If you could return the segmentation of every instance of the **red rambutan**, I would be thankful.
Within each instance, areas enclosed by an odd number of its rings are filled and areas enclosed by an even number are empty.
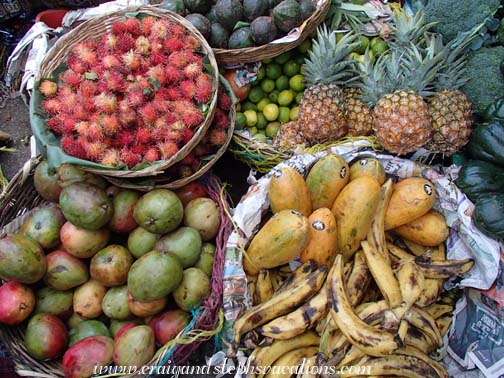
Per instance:
[[[109,149],[101,156],[100,163],[107,166],[112,167],[116,167],[119,163],[119,155],[117,151],[112,149],[113,150]]]
[[[142,127],[137,130],[136,135],[136,139],[139,143],[144,144],[150,143],[153,139],[153,130],[152,128],[147,126],[148,127]]]
[[[157,147],[151,147],[149,148],[148,148],[143,157],[144,160],[151,163],[156,161],[160,159],[160,153]]]
[[[136,52],[142,55],[149,55],[150,49],[150,44],[149,40],[145,37],[141,36],[137,38],[135,42],[135,46]]]
[[[164,47],[166,51],[168,54],[177,51],[184,49],[184,45],[183,41],[176,37],[169,37],[171,38],[167,38],[164,42]]]
[[[117,45],[118,38],[116,34],[107,33],[102,36],[101,43],[101,47],[105,48],[105,50],[109,51],[113,51],[116,49]]]
[[[85,64],[92,67],[95,66],[98,60],[98,57],[95,50],[95,44],[90,41],[80,43],[76,44],[72,49],[73,54],[81,61]]]
[[[82,137],[85,137],[87,133],[90,123],[86,121],[80,121],[75,124],[74,129],[77,134]]]
[[[136,88],[132,88],[128,90],[125,97],[131,107],[135,108],[144,104],[146,100],[144,96],[143,91],[141,88],[137,87]]]
[[[83,76],[69,69],[60,75],[60,78],[61,82],[74,88],[78,87],[83,79]]]
[[[158,147],[160,152],[161,158],[166,160],[172,157],[173,156],[178,152],[179,148],[178,148],[177,144],[171,141],[166,141],[158,144]]]
[[[201,74],[202,70],[202,64],[201,64],[197,62],[194,62],[187,64],[183,71],[184,72],[184,76],[189,79],[196,79]]]
[[[214,117],[212,125],[216,128],[225,130],[229,127],[229,123],[230,123],[228,115],[222,110],[218,108],[215,111]]]
[[[189,129],[185,129],[184,131],[183,129],[183,136],[182,140],[184,144],[190,143],[189,142],[193,137],[195,133],[194,131]]]
[[[141,29],[144,36],[146,36],[150,35],[152,27],[156,21],[156,18],[151,16],[146,16],[148,17],[144,17],[141,22]]]
[[[183,97],[188,100],[192,100],[196,93],[196,86],[194,82],[190,80],[185,80],[180,83],[179,87]]]
[[[45,112],[50,115],[55,115],[61,112],[63,109],[61,102],[58,99],[54,98],[50,98],[42,102],[42,107]]]
[[[188,108],[184,113],[182,117],[183,120],[185,124],[189,127],[195,127],[200,124],[204,120],[204,116],[202,112],[198,109],[195,107],[191,107],[193,108]]]
[[[129,32],[133,37],[137,37],[140,36],[141,32],[141,24],[140,20],[134,17],[125,20],[124,23],[127,32]]]
[[[184,42],[185,48],[187,48],[193,50],[198,50],[201,48],[201,44],[200,40],[193,35],[189,34],[185,36]]]
[[[183,37],[186,33],[186,29],[182,25],[174,23],[169,23],[168,28],[169,34],[172,36],[179,38]]]
[[[48,97],[52,97],[56,94],[58,89],[58,85],[54,82],[49,80],[44,80],[40,83],[39,88],[39,90],[42,94],[43,96]]]
[[[148,146],[143,144],[135,144],[131,147],[131,151],[142,156],[144,155],[147,150]]]
[[[120,52],[126,52],[130,50],[134,47],[135,43],[135,41],[132,36],[128,33],[125,33],[118,35],[116,46],[116,49]]]
[[[221,90],[219,90],[218,93],[218,107],[223,110],[225,111],[229,111],[230,110],[232,105],[232,101],[229,95]]]
[[[129,131],[125,130],[122,130],[116,135],[114,143],[118,146],[121,147],[126,147],[136,142],[135,139],[135,134]]]
[[[191,49],[185,48],[187,49],[183,50],[185,56],[187,60],[187,63],[191,63],[196,62],[202,64],[202,60],[203,60],[202,56],[199,55],[194,53],[195,52]]]
[[[128,110],[124,112],[120,112],[119,116],[119,120],[121,125],[126,128],[130,127],[136,124],[137,119],[137,115],[135,111],[132,109],[128,109]]]
[[[104,116],[100,118],[100,125],[103,130],[105,134],[114,136],[118,131],[120,127],[119,118],[115,115],[102,115]]]
[[[140,155],[135,153],[128,149],[125,148],[120,151],[120,161],[125,164],[131,169],[141,161],[141,157]]]
[[[95,104],[99,110],[106,113],[111,114],[115,112],[117,108],[117,99],[115,95],[113,94],[109,94],[101,93],[101,94],[95,97],[94,100]]]
[[[165,51],[163,45],[162,40],[159,40],[150,38],[149,41],[150,43],[151,55],[158,55],[157,59],[162,59],[156,64],[160,64],[166,61]],[[159,57],[160,56],[163,58]]]
[[[209,155],[212,151],[212,149],[206,144],[202,142],[195,147],[194,152],[195,156],[198,157],[203,157]]]
[[[193,108],[194,104],[189,101],[188,101],[184,99],[178,101],[174,101],[173,106],[173,111],[180,119],[184,113],[185,113],[186,109]]]
[[[176,51],[170,54],[168,58],[168,63],[177,67],[182,70],[189,62],[188,54],[188,50],[182,50],[180,51]]]
[[[99,123],[97,122],[91,122],[88,127],[84,134],[85,138],[86,138],[91,141],[99,141],[104,139],[104,135],[103,130]]]
[[[46,121],[46,128],[50,130],[57,134],[62,134],[63,128],[62,119],[58,116],[53,116],[55,117],[48,118]]]
[[[84,102],[84,104],[79,103],[72,109],[72,113],[75,118],[79,120],[87,120],[89,117],[90,111],[91,109],[95,110],[95,107],[91,100],[89,101]],[[85,105],[90,105],[86,108]]]
[[[155,39],[159,39],[162,40],[166,39],[168,33],[166,21],[162,19],[158,19],[152,24],[150,36]]]
[[[142,60],[140,55],[136,53],[132,50],[131,50],[127,52],[122,56],[122,59],[124,63],[129,69],[133,71],[137,70],[141,67],[142,63]]]
[[[211,76],[209,74],[205,73],[201,73],[195,80],[196,85],[203,85],[208,84],[212,85],[213,81]]]
[[[101,92],[120,92],[124,90],[126,86],[123,76],[116,72],[110,71],[105,71],[102,76],[98,84],[98,90]]]
[[[151,103],[156,111],[161,114],[166,113],[170,111],[170,103],[167,101],[156,97]]]
[[[83,80],[80,85],[79,90],[80,93],[82,97],[86,98],[90,98],[94,96],[97,92],[97,86],[95,82],[90,80]]]
[[[173,65],[169,65],[165,67],[165,74],[167,79],[169,83],[175,84],[181,80],[183,76],[182,72],[180,69]]]
[[[208,139],[211,145],[216,146],[220,146],[224,145],[227,141],[227,136],[226,132],[220,129],[211,129],[209,133],[209,137]]]
[[[74,130],[77,120],[69,115],[66,115],[62,117],[63,119],[63,134],[71,134]]]
[[[157,80],[161,86],[165,85],[167,81],[167,78],[164,67],[161,65],[156,65],[158,66],[151,67],[148,72],[148,77],[152,80],[156,81]]]
[[[165,63],[163,62],[166,62],[166,56],[165,56],[160,52],[151,52],[149,56],[147,58],[147,63],[151,66],[161,65]]]
[[[61,139],[60,143],[61,147],[66,154],[82,159],[88,159],[87,154],[83,147],[81,142],[80,141],[73,138],[73,136],[63,136]]]
[[[212,85],[208,83],[203,83],[205,84],[197,85],[196,88],[196,92],[194,97],[197,102],[202,104],[208,102],[211,98],[213,93],[213,89]]]
[[[95,161],[99,161],[101,157],[105,152],[107,148],[107,146],[103,143],[99,141],[94,141],[88,142],[84,141],[83,140],[82,145],[89,159]]]
[[[72,54],[67,60],[67,66],[76,73],[83,74],[88,70],[89,66],[83,62],[78,58],[74,55]]]
[[[107,55],[103,57],[102,62],[103,65],[106,69],[117,68],[121,67],[122,65],[121,61],[114,55]]]
[[[126,30],[126,26],[124,22],[125,21],[117,21],[113,23],[112,22],[111,29],[113,34],[118,35],[119,35],[125,32]]]
[[[154,123],[158,117],[158,113],[156,109],[152,103],[147,103],[147,104],[140,108],[139,113],[145,123],[150,124]]]
[[[82,108],[85,112],[92,113],[96,112],[96,106],[94,102],[92,97],[86,98],[85,98],[81,96],[79,99],[81,101],[80,108]],[[80,117],[79,119],[84,119],[85,117],[84,118]]]
[[[177,87],[169,87],[166,92],[166,99],[170,101],[175,101],[180,100],[182,95],[180,91]]]

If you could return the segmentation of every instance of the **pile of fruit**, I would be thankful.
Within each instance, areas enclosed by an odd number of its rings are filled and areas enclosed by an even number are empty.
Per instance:
[[[379,160],[368,158],[357,160],[350,166],[339,155],[329,154],[317,161],[304,179],[297,171],[287,166],[272,172],[268,192],[272,216],[266,219],[248,246],[243,262],[254,304],[235,321],[233,332],[233,348],[244,347],[250,350],[250,365],[257,377],[277,377],[282,372],[299,373],[298,377],[316,377],[315,371],[336,371],[342,367],[352,366],[369,370],[342,370],[338,376],[370,376],[449,377],[444,367],[427,355],[440,347],[451,322],[451,314],[455,301],[451,293],[443,292],[443,280],[468,272],[474,264],[472,260],[446,260],[444,243],[450,231],[442,214],[432,209],[437,195],[434,184],[418,176],[395,181],[387,177]],[[292,272],[288,263],[299,257],[302,265]],[[303,372],[295,370],[303,362]]]
[[[39,361],[51,360],[62,356],[62,368],[66,377],[91,377],[96,366],[105,366],[113,362],[117,366],[143,366],[153,358],[157,348],[175,337],[190,323],[190,310],[195,309],[210,295],[215,246],[214,241],[220,226],[220,207],[207,194],[202,184],[192,184],[175,192],[164,189],[156,189],[144,194],[107,185],[100,177],[85,172],[71,165],[64,164],[53,174],[45,161],[36,168],[34,179],[37,191],[44,199],[59,203],[37,208],[28,215],[17,233],[8,234],[0,239],[0,278],[6,282],[0,287],[0,323],[7,325],[26,325],[24,336],[25,347],[30,356]]]
[[[217,84],[214,75],[205,68],[199,39],[180,24],[165,18],[146,16],[140,19],[134,17],[112,23],[110,32],[97,39],[89,39],[73,46],[63,71],[58,78],[41,80],[38,89],[45,98],[40,107],[47,116],[46,127],[60,137],[61,148],[69,155],[102,164],[109,167],[126,166],[130,169],[143,162],[149,163],[169,159],[193,138],[197,129],[205,119],[209,102],[216,96]],[[214,142],[222,142],[223,138],[215,138]]]
[[[315,10],[315,6],[312,0],[207,0],[169,0],[164,2],[162,6],[183,16],[194,25],[214,48],[232,49],[263,45],[284,36],[293,29],[301,25],[303,21],[310,17]]]

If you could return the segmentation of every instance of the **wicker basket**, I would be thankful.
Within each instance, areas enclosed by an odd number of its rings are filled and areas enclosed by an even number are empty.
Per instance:
[[[196,36],[201,43],[201,52],[207,56],[213,72],[211,72],[214,84],[214,91],[208,107],[208,111],[205,120],[199,127],[191,140],[173,156],[169,159],[139,170],[122,170],[81,166],[84,170],[94,173],[114,177],[143,177],[161,174],[163,170],[173,165],[184,158],[202,139],[210,126],[212,122],[217,102],[218,68],[214,53],[200,32],[189,22],[182,17],[172,12],[152,6],[138,6],[126,8],[113,13],[91,19],[83,23],[60,38],[46,55],[41,63],[40,69],[36,79],[37,82],[43,78],[49,78],[66,60],[70,55],[72,46],[87,39],[98,37],[108,30],[113,22],[123,19],[128,15],[139,13],[160,18],[166,18],[183,26]],[[37,96],[32,96],[31,102],[32,115],[38,107],[32,103]]]
[[[313,14],[307,19],[303,23],[299,28],[300,34],[296,39],[285,42],[274,41],[270,43],[260,46],[235,49],[213,49],[218,63],[241,63],[254,62],[269,58],[275,57],[285,52],[294,48],[299,45],[314,32],[318,25],[323,21],[327,14],[331,4],[331,0],[322,0]]]
[[[221,311],[223,287],[224,247],[232,228],[228,213],[229,206],[225,192],[216,176],[208,175],[201,180],[211,198],[219,204],[222,222],[216,240],[216,247],[212,277],[212,291],[210,296],[194,313],[194,317],[190,325],[173,340],[158,350],[147,366],[161,366],[165,364],[181,364],[186,361],[202,342],[214,336],[222,328],[223,316]],[[38,195],[33,182],[33,173],[41,158],[37,157],[27,162],[11,181],[0,199],[0,237],[9,232],[16,232],[32,210],[40,206],[49,204]],[[34,359],[28,354],[23,342],[25,325],[21,325],[16,327],[0,325],[0,340],[9,350],[17,373],[22,376],[47,378],[64,377],[60,360],[41,362]],[[136,377],[146,376],[138,372],[133,374],[118,374],[113,376]]]

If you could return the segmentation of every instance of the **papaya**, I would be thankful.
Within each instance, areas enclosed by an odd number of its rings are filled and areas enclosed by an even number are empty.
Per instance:
[[[334,154],[330,154],[322,158],[315,163],[311,169],[306,179],[306,184],[310,194],[312,209],[315,210],[321,208],[331,208],[336,198],[345,185],[349,182],[349,168],[346,160],[339,156]]]
[[[306,247],[309,241],[310,235],[310,228],[308,218],[296,211],[292,210],[282,210],[269,219],[252,240],[247,251],[247,256],[243,256],[243,265],[246,272],[250,275],[257,275],[260,269],[267,269],[279,266],[287,263],[298,256]]]
[[[332,266],[333,261],[337,253],[337,243],[336,222],[335,218],[330,209],[326,208],[319,208],[312,213],[308,219],[310,226],[310,238],[307,247],[300,253],[301,262],[305,263],[309,260],[314,260],[318,266],[324,265],[328,266]]]
[[[407,239],[422,246],[434,247],[444,242],[447,238],[449,234],[449,229],[444,217],[441,213],[431,210],[424,215],[406,224],[392,230],[395,233],[403,238]]]
[[[428,180],[418,177],[409,177],[395,184],[394,188],[385,217],[385,230],[390,230],[410,222],[420,217],[428,212],[433,207],[436,197],[434,185]]]
[[[344,255],[345,261],[349,261],[353,254],[359,249],[361,241],[365,239],[369,231],[380,201],[381,191],[381,187],[377,180],[368,176],[364,176],[351,181],[345,186],[336,199],[331,210],[335,217],[337,234],[338,252]]]
[[[363,176],[369,176],[374,177],[378,181],[380,185],[383,185],[386,179],[386,174],[384,168],[382,164],[378,159],[372,158],[363,158],[356,161],[350,165],[350,180]]]
[[[270,181],[269,192],[269,198],[272,212],[277,213],[283,210],[294,210],[302,214],[307,217],[312,213],[311,204],[310,193],[306,184],[301,174],[291,167],[283,167],[273,172],[273,175]]]

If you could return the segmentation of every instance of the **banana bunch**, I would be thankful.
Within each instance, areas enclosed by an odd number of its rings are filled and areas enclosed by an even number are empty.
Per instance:
[[[258,378],[295,377],[299,378],[369,376],[397,376],[417,378],[448,378],[448,374],[441,364],[428,356],[441,346],[451,323],[451,315],[456,299],[449,293],[443,292],[443,282],[448,278],[466,273],[474,265],[472,260],[447,260],[444,243],[426,246],[400,235],[396,227],[387,227],[387,216],[394,188],[390,178],[380,186],[379,200],[370,226],[355,252],[338,253],[322,265],[314,260],[305,261],[292,273],[288,264],[267,269],[263,268],[248,272],[248,286],[254,305],[235,321],[232,349],[247,348],[250,354],[248,376]]]

